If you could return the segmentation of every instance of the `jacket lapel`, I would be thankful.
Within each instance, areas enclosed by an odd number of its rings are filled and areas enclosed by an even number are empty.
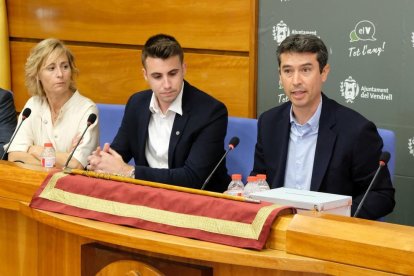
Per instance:
[[[177,144],[182,136],[184,131],[184,129],[189,117],[189,114],[183,112],[183,115],[181,116],[178,114],[175,115],[174,123],[173,126],[170,138],[169,148],[168,155],[168,160],[169,166],[170,168],[174,167],[173,160],[174,155]]]
[[[145,141],[143,142],[138,142],[139,147],[138,152],[139,156],[139,160],[145,160],[145,164],[140,164],[143,165],[148,165],[146,162],[145,152],[146,144],[148,137],[148,128],[151,115],[152,114],[150,110],[149,111],[149,106],[151,97],[149,97],[149,99],[146,104],[142,105],[142,109],[138,108],[135,112],[140,113],[142,113],[142,115],[137,115],[136,118],[139,118],[138,124],[136,129],[137,133],[138,141]]]
[[[275,133],[271,135],[273,141],[272,146],[270,149],[269,156],[275,159],[271,161],[272,166],[275,170],[275,176],[272,184],[272,188],[283,187],[286,167],[288,147],[290,131],[290,104],[283,112],[282,116],[276,119],[275,127],[271,129],[274,132],[279,132],[280,134]]]
[[[330,101],[327,97],[323,95],[323,101],[319,126],[317,142],[313,167],[311,186],[311,191],[319,191],[321,185],[329,164],[337,136],[337,135],[333,128],[336,123],[335,115],[332,109],[332,106]]]
[[[177,144],[182,136],[187,122],[190,116],[191,111],[190,107],[191,105],[189,102],[190,92],[191,86],[184,80],[184,86],[182,98],[182,107],[183,115],[176,114],[175,117],[171,134],[170,138],[168,156],[168,164],[170,168],[174,168],[173,157],[175,156],[175,152]]]

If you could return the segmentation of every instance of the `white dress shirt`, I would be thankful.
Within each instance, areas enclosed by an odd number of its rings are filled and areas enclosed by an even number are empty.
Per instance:
[[[322,98],[315,113],[306,123],[302,125],[297,122],[293,115],[292,109],[291,107],[290,116],[291,126],[289,144],[285,176],[284,187],[297,189],[310,190],[312,175],[317,139],[318,135],[319,123],[322,105]]]
[[[145,150],[145,155],[150,168],[168,168],[168,154],[170,138],[176,114],[182,115],[182,98],[184,83],[180,92],[176,99],[171,104],[165,114],[160,110],[157,100],[153,92],[149,108],[152,113],[148,127],[148,137]]]
[[[70,152],[72,149],[72,140],[77,136],[83,133],[87,125],[87,119],[91,113],[99,114],[96,105],[89,99],[83,96],[77,91],[72,96],[62,107],[54,125],[52,124],[51,113],[48,102],[45,98],[38,96],[31,97],[26,103],[24,108],[31,108],[31,115],[23,122],[12,143],[8,152],[18,151],[27,152],[30,146],[35,145],[43,146],[47,142],[51,142],[56,151],[61,152]],[[78,161],[85,167],[87,164],[87,158],[98,145],[99,141],[99,136],[98,119],[94,124],[89,127],[73,156]],[[18,124],[20,124],[22,118],[20,113]]]

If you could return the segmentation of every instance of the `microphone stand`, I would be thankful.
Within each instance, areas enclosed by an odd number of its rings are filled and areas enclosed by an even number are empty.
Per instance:
[[[201,188],[201,190],[204,190],[205,187],[214,173],[222,162],[223,160],[227,155],[233,148],[234,147],[229,147],[226,151],[225,153],[217,164],[213,170],[207,178],[203,184]]]
[[[73,155],[80,143],[89,127],[90,127],[91,124],[88,123],[87,126],[81,136],[76,145],[72,151],[65,164],[63,168],[66,169]]]
[[[81,136],[76,145],[73,149],[65,164],[63,168],[66,169],[73,155],[80,143],[89,127],[94,123],[95,123],[96,119],[97,119],[97,115],[93,113],[91,113],[88,118],[87,121],[87,125]]]
[[[376,180],[379,173],[382,168],[385,164],[380,164],[380,165],[377,170],[373,178],[372,179],[370,184],[362,199],[359,204],[356,211],[353,216],[353,217],[357,217],[364,202],[375,181]]]
[[[236,136],[234,137],[232,137],[229,142],[228,148],[225,153],[214,168],[203,184],[201,188],[201,190],[204,190],[205,187],[214,173],[217,169],[220,164],[221,164],[223,160],[231,150],[233,150],[238,145],[240,141],[238,137]]]

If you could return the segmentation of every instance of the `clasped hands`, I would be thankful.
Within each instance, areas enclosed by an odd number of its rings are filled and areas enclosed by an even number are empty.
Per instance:
[[[96,150],[92,152],[92,153],[88,158],[88,163],[87,169],[93,171],[100,173],[109,173],[124,176],[129,176],[134,167],[127,164],[123,161],[122,156],[117,153],[116,151],[111,148],[109,143],[105,143],[102,149],[99,145]]]

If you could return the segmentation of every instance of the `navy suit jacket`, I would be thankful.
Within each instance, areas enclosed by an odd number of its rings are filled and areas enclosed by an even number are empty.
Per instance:
[[[352,209],[353,214],[367,189],[378,167],[383,144],[382,140],[378,133],[375,125],[358,113],[322,95],[322,107],[311,182],[311,190],[352,196],[353,200]],[[255,152],[254,168],[252,174],[267,173],[268,181],[272,188],[283,187],[286,167],[290,130],[290,113],[291,103],[287,102],[262,114],[258,121],[258,137]],[[391,212],[395,206],[394,191],[387,166],[381,170],[378,178],[359,213],[358,217],[374,219],[384,216]]]
[[[17,117],[14,105],[13,96],[11,92],[4,90],[0,88],[0,158],[4,152],[3,146],[8,143],[15,129],[17,122]]]
[[[111,146],[115,150],[122,156],[126,163],[133,157],[136,165],[135,178],[140,179],[199,189],[224,154],[224,139],[227,131],[228,113],[224,104],[194,87],[185,81],[183,90],[182,103],[183,116],[176,114],[169,143],[168,157],[169,169],[150,168],[145,157],[145,149],[148,136],[148,127],[151,115],[149,107],[152,94],[152,90],[140,91],[129,98],[121,126]],[[230,181],[225,165],[225,159],[221,164],[205,188],[207,190],[222,192],[226,189]]]

